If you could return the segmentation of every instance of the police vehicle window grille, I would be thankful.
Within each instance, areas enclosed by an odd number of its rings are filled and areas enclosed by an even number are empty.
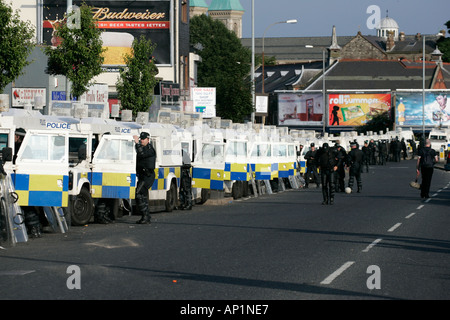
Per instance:
[[[116,140],[105,140],[103,144],[100,148],[100,150],[98,154],[98,160],[119,160],[120,158],[120,141]]]
[[[223,146],[216,145],[212,144],[204,144],[202,150],[202,158],[204,162],[209,163],[213,162],[214,163],[220,163],[223,159]]]
[[[229,142],[227,150],[227,155],[232,156],[246,156],[247,152],[247,143],[245,142],[236,141],[233,141]]]
[[[3,149],[3,148],[8,146],[8,134],[6,133],[2,134],[0,134],[0,150]]]
[[[133,160],[133,151],[134,153],[133,145],[133,141],[123,140],[121,142],[120,160]]]
[[[0,134],[0,150],[1,150],[6,147],[8,147],[8,134],[4,133],[6,134]],[[2,153],[0,153],[0,159],[2,159]]]
[[[32,137],[31,135],[29,142],[26,146],[22,155],[22,159],[25,160],[48,160],[48,136],[39,136],[33,135]]]
[[[51,138],[50,136],[49,156],[49,160],[64,160],[65,154],[65,137],[63,136],[52,136]]]
[[[292,157],[292,156],[296,155],[295,154],[294,146],[293,145],[289,145],[288,148],[288,156]]]

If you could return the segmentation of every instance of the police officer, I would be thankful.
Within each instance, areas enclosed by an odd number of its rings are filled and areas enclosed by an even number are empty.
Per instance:
[[[335,181],[335,191],[338,192],[344,192],[345,190],[345,167],[347,155],[346,150],[341,146],[339,142],[336,142],[334,146],[337,152],[337,155],[339,159],[339,164],[336,175],[337,175]]]
[[[315,144],[311,142],[311,147],[309,151],[305,154],[306,165],[305,182],[305,188],[308,188],[310,174],[312,173],[315,181],[318,189],[320,186],[319,178],[317,170],[316,154],[317,150],[315,150]]]
[[[348,154],[349,173],[349,177],[348,186],[351,189],[353,185],[355,177],[356,177],[357,185],[357,193],[361,192],[362,188],[361,172],[362,170],[362,163],[364,155],[362,151],[359,149],[357,144],[355,143],[351,143],[351,150]]]
[[[363,165],[366,169],[366,173],[369,172],[369,165],[371,153],[370,149],[368,145],[368,140],[364,141],[364,146],[362,147],[363,157]]]
[[[381,140],[379,143],[379,163],[380,165],[384,165],[386,164],[387,150],[387,145],[385,140]]]
[[[180,194],[180,209],[185,210],[192,210],[192,184],[190,171],[191,167],[191,163],[189,153],[182,149],[182,158],[183,164],[181,170]]]
[[[138,211],[142,216],[140,220],[135,222],[139,224],[151,224],[151,219],[149,211],[149,189],[152,186],[155,179],[155,171],[154,173],[156,158],[156,152],[150,142],[150,134],[142,131],[139,137],[137,135],[133,136],[135,143],[135,148],[137,155],[136,170],[138,181],[136,191],[136,206]]]
[[[324,143],[322,147],[317,152],[317,159],[320,170],[322,186],[323,201],[322,204],[325,205],[330,204],[331,206],[334,202],[334,184],[335,186],[336,173],[340,164],[340,160],[338,157],[338,153],[336,149],[329,147],[328,143]]]

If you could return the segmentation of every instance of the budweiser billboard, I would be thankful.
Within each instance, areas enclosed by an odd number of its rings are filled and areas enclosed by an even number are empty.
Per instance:
[[[172,27],[171,0],[149,1],[106,1],[72,0],[73,6],[80,6],[84,3],[92,8],[92,16],[97,22],[97,26],[103,31],[101,37],[106,50],[104,54],[105,59],[104,66],[109,67],[124,65],[123,54],[130,54],[133,41],[143,35],[157,45],[153,53],[157,65],[172,65]],[[57,45],[58,40],[54,32],[57,25],[64,21],[64,17],[67,7],[67,0],[43,0],[43,43]]]

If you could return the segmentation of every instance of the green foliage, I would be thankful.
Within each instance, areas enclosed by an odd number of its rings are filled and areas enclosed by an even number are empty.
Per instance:
[[[365,133],[368,131],[377,132],[381,131],[386,132],[387,127],[390,130],[394,129],[393,128],[393,121],[390,116],[388,112],[384,112],[376,115],[369,121],[364,125],[357,127],[357,132],[360,133]]]
[[[190,42],[192,47],[197,49],[197,54],[203,59],[198,67],[198,87],[216,87],[216,112],[217,116],[239,122],[249,118],[253,110],[250,83],[248,80],[251,66],[251,51],[244,47],[235,33],[228,30],[223,23],[205,15],[194,16],[190,21]]]
[[[437,42],[438,47],[441,52],[443,53],[442,60],[445,62],[450,62],[450,38],[441,37]],[[449,33],[450,31],[450,20],[448,21],[447,21],[445,25],[447,26]]]
[[[135,116],[138,112],[148,112],[150,106],[153,100],[153,94],[154,88],[157,83],[156,77],[158,70],[154,62],[152,55],[157,44],[152,44],[151,40],[147,40],[143,35],[138,39],[133,40],[132,55],[125,54],[124,59],[127,66],[120,72],[120,76],[116,84],[116,87],[121,104],[124,109],[132,110]]]
[[[55,32],[55,36],[61,38],[61,43],[56,47],[46,47],[45,52],[48,57],[48,65],[47,72],[52,75],[64,75],[72,82],[71,92],[72,96],[78,97],[87,91],[89,86],[93,84],[91,80],[102,72],[102,65],[104,60],[101,36],[101,30],[97,28],[96,23],[92,16],[91,8],[84,3],[80,8],[80,27],[70,27],[67,23],[63,23],[56,28]],[[67,19],[71,19],[75,13],[74,11]]]
[[[11,7],[2,0],[0,0],[0,84],[0,92],[2,92],[5,86],[13,81],[23,73],[23,68],[32,62],[27,60],[27,59],[35,45],[33,40],[34,36],[34,28],[32,27],[30,22],[21,21],[19,15],[18,11],[14,12]]]

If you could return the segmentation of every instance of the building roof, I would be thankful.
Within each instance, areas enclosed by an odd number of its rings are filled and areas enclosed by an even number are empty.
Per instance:
[[[275,38],[277,37],[270,38],[266,37],[264,40],[264,52],[265,56],[274,56],[278,62],[304,62],[322,60],[323,55],[322,53],[323,49],[326,49],[332,45],[332,38],[328,36],[324,36],[322,37],[293,37]],[[337,36],[337,44],[342,47],[355,37],[352,36]],[[255,38],[255,54],[262,54],[262,38]],[[241,42],[243,46],[251,49],[251,38],[242,38]]]
[[[208,8],[208,6],[205,1],[206,0],[190,0],[189,6],[192,7],[204,7]]]
[[[422,63],[418,62],[390,60],[341,60],[329,68],[325,75],[325,84],[326,90],[342,90],[387,89],[392,90],[403,89],[422,89],[423,85],[423,76]],[[427,62],[425,69],[425,89],[430,88],[437,68],[436,62]],[[322,90],[322,75],[306,89],[310,90]],[[446,83],[447,87],[450,87],[450,83]]]
[[[209,7],[209,11],[234,10],[235,11],[245,11],[241,5],[239,0],[212,0],[212,1]]]
[[[279,90],[292,90],[294,85],[299,86],[310,82],[312,78],[322,71],[322,62],[312,62],[310,63],[299,63],[268,66],[264,66],[264,72],[266,75],[264,85],[264,92],[269,93]],[[255,93],[262,93],[262,67],[259,67],[255,72]]]

